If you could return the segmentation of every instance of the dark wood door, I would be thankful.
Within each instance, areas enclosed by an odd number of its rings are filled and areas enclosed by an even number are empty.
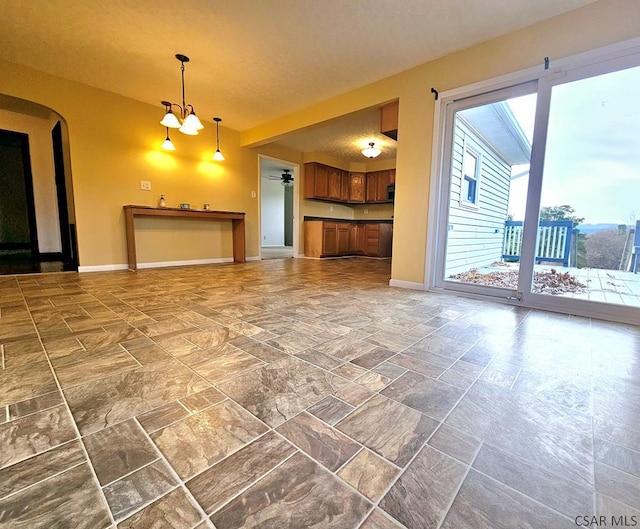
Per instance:
[[[4,130],[0,130],[0,224],[3,228],[0,232],[0,249],[13,250],[24,250],[31,253],[30,258],[35,260],[39,256],[32,172],[30,161],[29,138],[27,134]]]

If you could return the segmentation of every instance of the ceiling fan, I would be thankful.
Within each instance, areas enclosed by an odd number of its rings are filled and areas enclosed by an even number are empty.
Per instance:
[[[280,180],[283,186],[293,186],[293,176],[290,172],[290,169],[283,169],[283,173],[279,176],[273,175],[267,177],[268,180]]]

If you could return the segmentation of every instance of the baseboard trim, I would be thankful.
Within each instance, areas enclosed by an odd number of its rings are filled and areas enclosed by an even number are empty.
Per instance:
[[[114,271],[121,270],[128,270],[128,264],[114,264],[112,265],[107,265],[85,266],[78,266],[78,273],[91,272]]]
[[[161,268],[166,267],[189,266],[212,264],[233,263],[233,257],[228,257],[226,258],[219,258],[207,259],[191,260],[169,261],[142,263],[138,263],[138,269]]]
[[[191,266],[211,264],[233,263],[233,257],[229,257],[227,258],[202,259],[196,260],[166,261],[156,262],[138,263],[137,268],[140,269],[146,269],[170,267],[183,266]],[[96,272],[105,271],[128,270],[128,264],[115,264],[113,265],[83,266],[78,266],[78,272]],[[246,260],[259,260],[259,258],[250,257]]]
[[[389,285],[390,287],[394,287],[415,290],[420,290],[425,291],[424,283],[413,282],[391,279],[390,278]]]
[[[259,256],[249,256],[251,257],[246,257],[246,261],[248,262],[253,261],[260,261],[263,259]]]

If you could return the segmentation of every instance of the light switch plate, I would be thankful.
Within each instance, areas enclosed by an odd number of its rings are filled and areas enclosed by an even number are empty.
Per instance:
[[[149,181],[141,181],[140,184],[140,189],[150,191],[151,189],[151,182]]]

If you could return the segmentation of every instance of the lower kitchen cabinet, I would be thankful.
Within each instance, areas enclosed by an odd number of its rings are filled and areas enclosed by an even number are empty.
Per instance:
[[[304,225],[304,252],[306,257],[333,257],[353,255],[360,255],[374,257],[390,257],[392,244],[392,224],[380,222],[337,222],[322,220],[305,220]]]

